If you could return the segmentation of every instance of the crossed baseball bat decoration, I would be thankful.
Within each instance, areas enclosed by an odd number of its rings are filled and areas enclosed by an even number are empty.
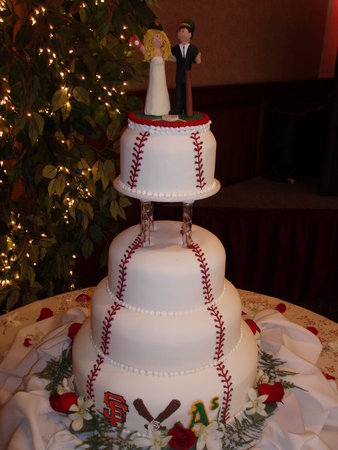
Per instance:
[[[132,403],[139,414],[139,415],[146,419],[149,423],[154,422],[160,424],[169,417],[180,407],[181,403],[180,401],[175,399],[171,400],[167,407],[155,418],[151,414],[145,405],[142,399],[138,398]],[[166,427],[162,426],[159,429],[163,430]],[[148,425],[146,423],[145,428],[148,428]]]

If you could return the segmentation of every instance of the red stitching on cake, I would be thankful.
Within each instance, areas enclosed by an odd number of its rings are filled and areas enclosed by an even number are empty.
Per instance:
[[[140,234],[139,234],[128,248],[121,261],[119,265],[119,275],[118,279],[116,296],[121,302],[123,299],[123,297],[126,286],[127,266],[132,256],[138,248],[142,247],[142,238]]]
[[[210,270],[204,254],[201,250],[198,244],[192,242],[191,248],[200,264],[201,273],[202,277],[202,281],[203,293],[206,305],[215,300],[212,293],[212,288],[210,278]]]
[[[130,261],[132,256],[138,248],[142,247],[142,236],[139,234],[128,248],[123,256],[119,265],[119,272],[120,274],[118,280],[116,297],[121,301],[124,293],[127,279],[127,266]],[[116,302],[114,302],[108,311],[103,321],[100,348],[104,355],[108,354],[111,332],[111,327],[115,316],[122,306]],[[87,396],[93,400],[94,400],[94,384],[101,369],[104,359],[102,355],[98,355],[93,367],[88,375],[86,384],[87,390]]]
[[[132,156],[132,161],[128,183],[127,183],[132,189],[136,187],[138,177],[140,170],[141,162],[143,158],[143,148],[150,135],[150,132],[141,132],[139,136],[136,137],[136,141],[134,144]]]
[[[233,391],[233,387],[231,379],[231,375],[230,375],[228,370],[226,370],[223,362],[219,362],[217,365],[217,370],[218,374],[221,379],[223,386],[223,398],[220,416],[221,421],[227,421],[230,416],[230,407],[232,396]]]
[[[104,355],[107,355],[108,353],[110,341],[111,329],[112,323],[117,312],[121,309],[121,305],[114,302],[114,303],[108,311],[106,316],[104,319],[102,326],[102,331],[100,348]]]
[[[94,399],[94,380],[95,382],[101,368],[101,366],[104,360],[104,358],[100,355],[98,355],[96,361],[93,366],[87,378],[86,384],[87,390],[87,397],[93,399]],[[94,404],[93,407],[94,409]]]
[[[223,387],[223,396],[221,410],[221,417],[225,420],[229,419],[230,411],[230,405],[232,397],[232,390],[233,392],[231,377],[225,369],[224,363],[220,360],[224,355],[223,348],[225,337],[225,328],[222,316],[216,304],[210,305],[210,304],[214,299],[212,292],[212,288],[210,278],[210,270],[204,254],[197,243],[192,242],[191,247],[190,247],[195,255],[199,263],[202,277],[202,281],[204,300],[205,305],[207,305],[207,309],[213,318],[216,331],[216,341],[214,359],[218,375],[220,377]]]
[[[206,185],[204,174],[203,161],[202,155],[203,141],[201,141],[201,138],[199,132],[194,132],[196,133],[192,133],[190,137],[193,141],[195,156],[194,154],[195,164],[195,170],[196,178],[197,182],[196,187],[200,189],[203,189]]]
[[[224,322],[220,313],[216,305],[212,305],[207,308],[214,321],[216,330],[216,345],[214,358],[215,362],[218,362],[224,355],[223,348],[225,337],[225,331]]]

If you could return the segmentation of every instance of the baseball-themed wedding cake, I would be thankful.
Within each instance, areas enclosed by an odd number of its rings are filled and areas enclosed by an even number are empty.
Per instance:
[[[184,246],[182,223],[169,221],[150,222],[150,240],[145,242],[141,226],[134,226],[119,234],[112,242],[109,253],[108,277],[101,281],[93,296],[91,317],[82,327],[74,342],[73,355],[73,369],[76,384],[82,393],[93,400],[96,408],[110,418],[113,426],[125,421],[127,429],[143,432],[150,421],[154,420],[169,429],[178,421],[191,428],[200,420],[201,410],[210,421],[218,418],[229,419],[238,413],[247,399],[248,389],[254,385],[257,369],[257,349],[255,337],[241,318],[241,302],[236,289],[224,278],[226,258],[224,248],[216,236],[202,228],[193,225],[188,245]],[[170,122],[143,119],[142,123],[135,122],[135,114],[132,114],[121,143],[121,175],[116,181],[117,189],[144,200],[169,201],[182,199],[192,201],[216,192],[219,185],[214,178],[216,142],[210,130],[210,122],[205,114],[202,119]]]
[[[241,303],[236,289],[224,278],[226,257],[222,243],[207,230],[192,225],[192,204],[196,200],[213,195],[220,187],[215,175],[216,141],[210,129],[210,120],[206,114],[168,115],[167,104],[160,117],[148,111],[130,113],[128,125],[121,138],[120,160],[121,172],[114,184],[118,191],[141,200],[141,225],[129,228],[115,238],[110,247],[107,277],[98,286],[93,296],[91,317],[81,329],[74,343],[73,370],[77,387],[111,422],[112,426],[125,422],[126,429],[144,433],[150,423],[169,429],[179,422],[184,426],[193,430],[195,426],[217,420],[226,421],[240,412],[247,399],[247,391],[254,385],[257,369],[257,349],[255,337],[241,318]],[[153,201],[164,202],[183,202],[183,223],[167,221],[153,222],[152,205]],[[149,32],[156,51],[158,41],[164,43],[163,31],[155,27]],[[152,67],[150,58],[150,83],[154,93],[157,76]],[[155,105],[157,97],[149,99],[149,88],[146,104]],[[184,34],[191,22],[187,20],[182,29]]]
[[[220,241],[210,232],[192,224],[192,205],[194,201],[211,196],[220,189],[219,182],[215,179],[216,141],[210,129],[210,120],[206,114],[188,111],[183,104],[184,114],[169,114],[167,102],[162,100],[156,85],[158,79],[162,85],[164,65],[158,74],[158,58],[175,58],[165,50],[166,35],[157,24],[146,33],[145,46],[137,44],[150,62],[150,76],[146,105],[153,105],[156,115],[147,107],[144,112],[134,112],[129,115],[128,126],[121,137],[120,160],[120,174],[113,186],[121,193],[141,200],[141,225],[132,227],[119,234],[110,245],[107,277],[100,282],[93,295],[91,316],[80,329],[73,346],[73,370],[76,386],[82,394],[94,402],[94,407],[110,420],[112,427],[124,423],[127,430],[145,434],[150,423],[157,429],[171,429],[177,422],[194,431],[194,427],[217,420],[226,421],[238,414],[246,403],[248,390],[253,387],[256,378],[258,354],[255,337],[241,317],[241,301],[235,288],[224,278],[226,258],[225,251]],[[183,211],[183,223],[171,221],[153,221],[153,202],[181,202]],[[177,36],[191,37],[192,21],[183,22]],[[194,56],[198,62],[198,51],[194,46]],[[156,56],[156,68],[151,66]],[[163,115],[157,115],[162,105]]]

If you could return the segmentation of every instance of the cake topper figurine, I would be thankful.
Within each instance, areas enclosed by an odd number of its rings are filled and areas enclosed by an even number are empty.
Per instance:
[[[190,42],[193,36],[195,29],[195,23],[190,19],[185,19],[180,25],[177,35],[179,44],[171,48],[171,50],[173,57],[169,59],[176,62],[176,79],[175,102],[174,108],[169,112],[172,114],[180,114],[184,111],[187,116],[193,116],[192,98],[191,77],[191,69],[192,63],[201,64],[201,54],[196,46],[192,45]]]
[[[149,77],[144,113],[148,115],[162,116],[168,114],[170,109],[170,103],[166,80],[165,67],[165,61],[174,60],[171,52],[170,43],[168,38],[162,27],[156,19],[155,22],[151,24],[144,37],[144,42],[143,44],[135,34],[129,41],[132,46],[139,49],[144,56],[144,61],[150,62]]]

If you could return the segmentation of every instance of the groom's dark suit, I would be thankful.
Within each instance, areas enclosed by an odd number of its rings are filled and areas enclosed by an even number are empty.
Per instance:
[[[175,102],[175,107],[171,112],[175,114],[182,113],[182,109],[186,112],[186,76],[185,74],[186,70],[191,70],[192,63],[194,62],[199,52],[198,51],[197,47],[190,44],[187,50],[185,58],[183,58],[179,44],[171,48],[172,52],[176,59],[176,79]]]

